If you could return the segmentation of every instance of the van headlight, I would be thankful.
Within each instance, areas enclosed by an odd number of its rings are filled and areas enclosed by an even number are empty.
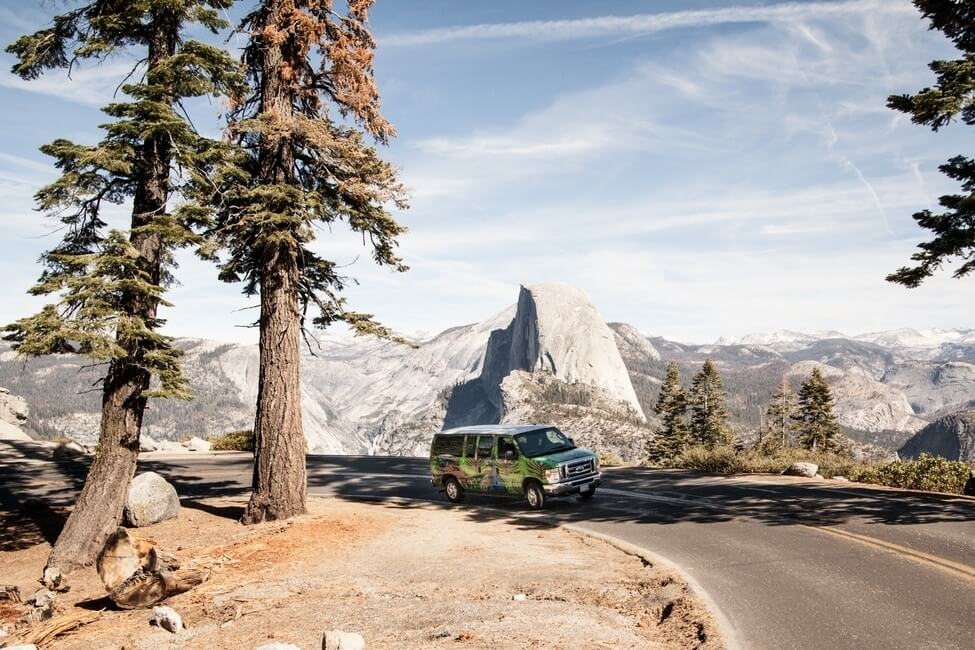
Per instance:
[[[560,472],[559,468],[554,468],[545,470],[544,476],[547,483],[558,483],[560,479]]]

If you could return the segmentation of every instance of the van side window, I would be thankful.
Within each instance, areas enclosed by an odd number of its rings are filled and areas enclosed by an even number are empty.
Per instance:
[[[465,435],[464,457],[470,460],[475,459],[476,443],[477,435]]]
[[[510,451],[514,454],[514,459],[517,459],[518,455],[518,451],[513,439],[513,438],[507,436],[499,438],[497,455],[498,459],[504,459],[506,453]]]
[[[494,445],[494,436],[488,435],[483,435],[479,437],[478,444],[478,460],[490,459],[492,456],[492,452]]]
[[[434,441],[432,451],[432,455],[447,455],[459,458],[462,454],[463,450],[463,436],[438,436]]]

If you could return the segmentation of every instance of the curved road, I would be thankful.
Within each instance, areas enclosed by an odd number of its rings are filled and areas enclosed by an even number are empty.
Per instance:
[[[553,502],[543,515],[531,514],[522,503],[479,500],[463,505],[473,520],[500,520],[523,528],[549,525],[553,520],[621,540],[679,566],[728,621],[733,644],[746,648],[975,648],[975,499],[870,488],[829,481],[809,481],[770,476],[724,477],[631,468],[606,471],[604,485],[594,500],[584,504],[570,500]],[[425,458],[308,456],[309,492],[348,498],[398,498],[428,501],[450,507],[429,483]],[[49,504],[70,503],[84,478],[84,461],[48,462],[49,451],[30,444],[0,442],[0,508],[33,512]],[[145,457],[139,469],[159,471],[175,484],[186,507],[206,507],[197,498],[245,492],[250,481],[250,457],[244,454],[209,454],[198,456]]]

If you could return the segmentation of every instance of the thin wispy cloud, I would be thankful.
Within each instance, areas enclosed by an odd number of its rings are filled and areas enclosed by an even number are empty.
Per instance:
[[[38,79],[27,81],[9,72],[9,62],[4,62],[3,69],[0,73],[0,87],[12,89],[49,96],[63,101],[91,106],[102,106],[122,95],[116,93],[119,83],[132,70],[134,62],[113,61],[108,63],[96,64],[85,64],[75,68],[69,78],[67,72],[59,70],[49,72]]]
[[[858,0],[845,2],[790,3],[764,6],[742,6],[626,16],[609,16],[564,20],[491,23],[432,29],[406,33],[385,35],[379,39],[383,47],[404,47],[442,44],[463,41],[530,39],[534,42],[549,42],[612,36],[647,35],[673,29],[747,23],[783,23],[796,22],[812,18],[826,18],[839,15],[864,14],[869,12],[902,13],[913,11],[909,6],[884,0]]]

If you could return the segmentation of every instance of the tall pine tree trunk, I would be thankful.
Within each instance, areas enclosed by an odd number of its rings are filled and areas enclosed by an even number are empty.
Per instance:
[[[301,321],[296,232],[282,232],[264,246],[261,262],[260,285],[261,305],[259,351],[260,355],[259,386],[255,425],[255,458],[252,483],[253,491],[242,521],[249,524],[272,519],[285,519],[304,512],[306,488],[305,443],[300,406],[300,333]],[[261,61],[261,111],[286,124],[294,118],[294,86],[285,75],[302,63],[303,53],[288,39],[276,40],[271,37],[284,21],[282,17],[294,10],[293,0],[266,0],[264,18],[266,42]],[[270,185],[295,184],[293,150],[288,137],[264,133],[259,154],[260,176],[263,182]],[[299,227],[283,225],[282,229]]]
[[[101,420],[97,452],[81,493],[49,556],[47,565],[65,572],[92,563],[108,537],[119,525],[128,489],[135,471],[139,449],[139,440],[146,399],[143,392],[149,388],[151,373],[141,362],[146,352],[138,341],[120,332],[117,339],[127,356],[112,361],[104,381]],[[154,284],[160,283],[164,250],[161,236],[139,230],[165,212],[169,191],[171,144],[165,133],[147,139],[142,146],[142,166],[136,173],[137,186],[134,194],[130,241],[140,255],[142,268]],[[166,14],[153,16],[147,64],[149,72],[175,53],[179,25],[174,15]],[[153,328],[157,314],[158,301],[137,295],[124,296],[126,312]]]
[[[260,364],[257,409],[255,421],[255,461],[253,475],[253,492],[243,519],[244,523],[258,523],[265,520],[284,519],[304,512],[306,488],[305,445],[300,404],[300,317],[297,286],[298,274],[294,252],[285,244],[266,254],[261,280]]]

